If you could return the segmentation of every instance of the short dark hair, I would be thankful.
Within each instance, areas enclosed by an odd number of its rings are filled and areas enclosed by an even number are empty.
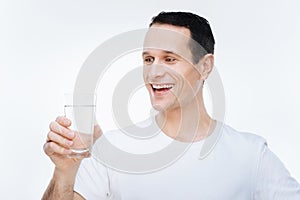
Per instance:
[[[184,27],[190,30],[191,36],[192,39],[198,43],[203,49],[202,49],[196,48],[193,46],[189,46],[191,47],[191,51],[193,55],[193,61],[194,63],[198,63],[200,59],[203,56],[208,53],[214,54],[214,48],[215,42],[213,34],[210,26],[208,21],[204,18],[192,13],[188,12],[160,12],[158,15],[153,17],[151,22],[149,26],[150,27],[154,24],[168,24],[176,26]],[[205,53],[202,52],[204,48]]]

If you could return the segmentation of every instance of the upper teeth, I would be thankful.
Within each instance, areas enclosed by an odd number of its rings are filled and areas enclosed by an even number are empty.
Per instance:
[[[168,84],[160,85],[154,84],[152,85],[154,89],[158,89],[167,88],[171,88],[174,86],[172,84]]]

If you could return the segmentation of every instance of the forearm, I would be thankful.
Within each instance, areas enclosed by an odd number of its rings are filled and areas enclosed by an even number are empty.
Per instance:
[[[72,200],[74,195],[74,191],[73,191],[75,180],[77,170],[76,170],[72,172],[65,172],[55,169],[53,177],[50,183],[43,196],[42,200]]]

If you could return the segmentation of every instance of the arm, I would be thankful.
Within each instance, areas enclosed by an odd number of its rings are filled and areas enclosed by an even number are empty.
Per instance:
[[[71,189],[67,187],[66,190],[57,191],[53,191],[56,189],[54,189],[55,187],[59,188],[60,186],[55,184],[55,181],[52,180],[49,185],[42,198],[42,200],[59,199],[66,199],[81,200],[85,200],[81,195],[76,192],[75,192]],[[63,194],[62,193],[67,195],[62,196],[58,196],[59,194]]]
[[[55,170],[54,173],[52,180],[51,180],[49,185],[44,194],[42,200],[61,200],[59,199],[68,200],[84,200],[84,198],[82,197],[77,193],[73,191],[75,180],[76,172],[75,174],[71,173],[66,173],[58,171],[60,170]]]

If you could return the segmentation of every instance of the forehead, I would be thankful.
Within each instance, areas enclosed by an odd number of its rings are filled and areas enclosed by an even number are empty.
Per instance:
[[[153,24],[150,28],[163,29],[171,31],[177,32],[186,36],[186,37],[190,37],[191,35],[190,30],[187,28],[180,26],[176,26],[168,24],[161,24],[155,23],[157,24]]]
[[[183,57],[188,59],[191,58],[191,53],[189,45],[191,41],[190,32],[190,30],[184,27],[175,26],[166,24],[153,24],[149,29],[145,37],[144,44],[144,51],[151,52],[151,50],[155,49],[162,50],[168,52],[172,52],[177,54]]]

